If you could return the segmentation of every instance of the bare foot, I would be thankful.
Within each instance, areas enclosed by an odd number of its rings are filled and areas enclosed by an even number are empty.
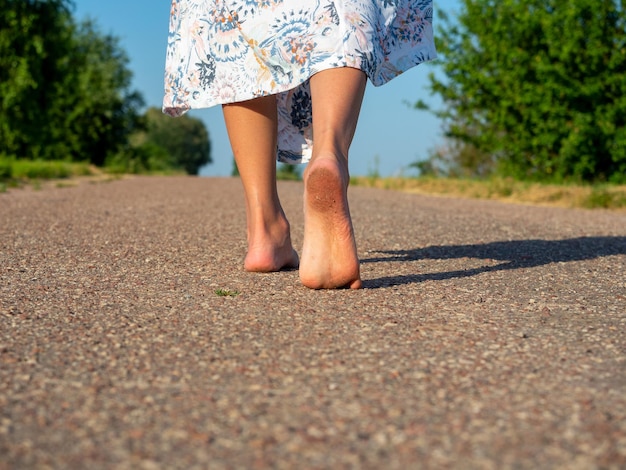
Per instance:
[[[244,263],[244,270],[251,272],[274,272],[284,269],[297,268],[299,264],[299,258],[292,246],[289,230],[289,226],[288,221],[284,220],[275,224],[267,230],[258,230],[250,232],[248,238],[248,251]]]
[[[354,236],[347,198],[348,172],[342,172],[336,159],[318,158],[309,164],[305,176],[304,215],[305,215],[304,240],[300,270],[300,279],[305,286],[313,289],[346,288],[358,289],[362,286]]]

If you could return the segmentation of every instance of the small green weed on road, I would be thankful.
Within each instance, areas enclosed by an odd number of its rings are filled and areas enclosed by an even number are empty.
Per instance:
[[[236,290],[222,289],[216,289],[215,292],[216,295],[222,297],[234,297],[239,296],[240,292]]]

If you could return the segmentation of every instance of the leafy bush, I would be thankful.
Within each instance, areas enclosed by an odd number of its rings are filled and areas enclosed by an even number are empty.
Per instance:
[[[277,168],[277,172],[276,176],[277,180],[282,180],[299,181],[302,179],[300,167],[298,165],[286,164],[282,163]]]
[[[487,162],[488,172],[523,179],[559,182],[626,182],[626,25],[626,13],[620,0],[461,0],[461,11],[454,20],[441,13],[442,25],[435,37],[445,77],[430,74],[431,90],[442,97],[445,108],[435,113],[444,119],[446,136],[454,143],[448,150],[448,160],[459,167],[477,169]]]
[[[147,151],[152,154],[154,159],[153,165],[165,165],[172,169],[185,171],[187,174],[196,175],[202,167],[212,161],[210,153],[211,147],[208,131],[201,120],[185,115],[174,118],[163,114],[160,109],[152,107],[148,109],[143,117],[145,130],[134,135],[133,140],[138,147],[146,146]]]

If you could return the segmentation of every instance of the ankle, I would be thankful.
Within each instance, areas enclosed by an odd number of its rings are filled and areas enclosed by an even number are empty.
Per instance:
[[[248,237],[249,241],[259,240],[260,241],[268,239],[273,240],[279,239],[289,235],[290,231],[290,225],[283,211],[281,210],[277,213],[270,214],[266,213],[262,213],[251,216],[248,223]]]
[[[347,188],[350,180],[348,164],[347,158],[341,157],[337,157],[332,154],[322,155],[312,158],[304,173],[304,180],[306,184],[311,173],[311,172],[318,169],[323,169],[331,172],[339,176],[343,185]]]

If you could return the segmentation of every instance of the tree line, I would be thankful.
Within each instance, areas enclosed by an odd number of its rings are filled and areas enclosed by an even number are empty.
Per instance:
[[[74,6],[71,0],[0,0],[0,158],[88,162],[97,166],[108,166],[121,171],[138,172],[176,169],[195,175],[203,165],[211,162],[209,134],[202,121],[187,116],[172,119],[153,107],[145,111],[144,99],[139,91],[132,89],[132,73],[129,68],[129,59],[115,36],[101,33],[93,21],[76,22],[72,13]]]
[[[556,182],[605,182],[626,183],[626,13],[621,0],[461,0],[459,13],[454,17],[440,11],[436,40],[441,59],[438,64],[443,74],[431,73],[429,89],[443,100],[443,108],[433,111],[443,120],[446,145],[425,161],[414,164],[425,173],[438,173],[460,176],[486,176],[496,174],[517,179]]]
[[[626,13],[621,0],[460,0],[460,11],[454,16],[439,12],[436,40],[441,59],[437,63],[437,73],[430,74],[429,89],[443,100],[443,108],[432,111],[442,119],[446,143],[427,160],[414,164],[424,173],[458,176],[505,176],[517,179],[556,182],[605,182],[626,183]],[[0,158],[77,161],[132,172],[178,169],[194,175],[202,165],[211,162],[209,134],[201,121],[186,116],[172,120],[154,108],[146,109],[141,93],[133,89],[128,57],[116,37],[100,33],[95,22],[74,20],[72,0],[0,0]]]

